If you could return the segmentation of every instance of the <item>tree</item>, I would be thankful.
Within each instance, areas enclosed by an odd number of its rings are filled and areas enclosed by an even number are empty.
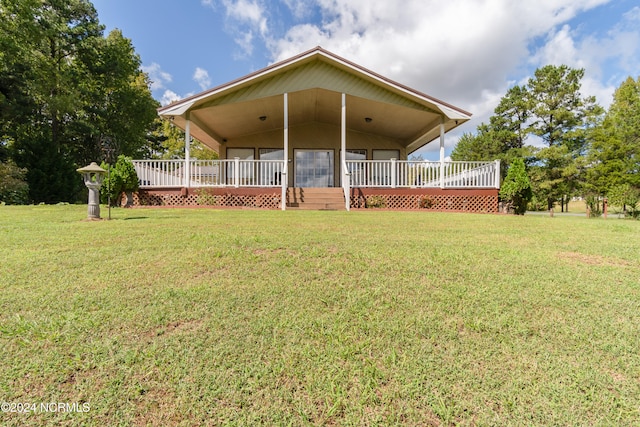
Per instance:
[[[185,155],[185,132],[168,121],[157,118],[155,124],[155,128],[149,139],[155,140],[154,147],[154,151],[147,154],[148,158],[175,159],[183,159]],[[190,157],[195,159],[208,160],[219,158],[217,153],[203,144],[199,141],[194,139],[190,146]]]
[[[11,162],[0,162],[0,203],[13,204],[23,204],[28,203],[28,185],[25,179],[26,171],[17,167]]]
[[[132,155],[144,152],[148,131],[156,115],[157,102],[152,98],[148,85],[148,78],[140,69],[141,63],[130,42],[117,29],[105,38],[94,7],[89,0],[0,0],[0,114],[0,134],[8,143],[9,156],[22,168],[26,168],[31,198],[38,202],[74,201],[83,187],[74,169],[101,158],[100,141],[105,135],[117,141],[121,153]]]
[[[590,167],[587,174],[587,181],[590,189],[601,195],[607,194],[614,188],[627,185],[640,190],[640,77],[637,81],[629,76],[614,93],[613,101],[601,125],[593,129],[590,135],[590,150],[588,156]]]
[[[530,113],[529,103],[525,88],[517,85],[508,90],[507,94],[503,96],[490,119],[489,124],[482,123],[478,126],[476,135],[465,133],[461,138],[451,154],[452,160],[484,161],[501,160],[501,176],[505,177],[509,165],[513,159],[530,156],[532,151],[524,146],[527,133],[526,123]]]
[[[494,115],[490,119],[490,124],[491,128],[503,147],[503,151],[518,150],[524,147],[527,134],[527,129],[526,125],[531,113],[530,99],[527,92],[526,88],[516,85],[508,90],[506,95],[501,98],[500,102],[494,111]]]
[[[620,208],[624,214],[636,218],[640,217],[640,191],[636,188],[632,187],[628,184],[621,184],[611,188],[608,193],[608,199],[609,205]]]
[[[110,168],[109,176],[103,181],[103,190],[101,193],[102,202],[106,203],[109,198],[116,205],[120,203],[120,198],[123,193],[127,193],[127,206],[130,206],[129,193],[137,191],[139,187],[139,182],[137,174],[131,158],[123,155],[119,155],[114,166]],[[101,168],[107,169],[108,165],[102,162]]]
[[[584,75],[584,69],[573,69],[565,65],[558,66],[548,65],[536,70],[533,78],[529,79],[527,87],[531,111],[531,123],[527,131],[541,138],[545,147],[536,153],[537,170],[534,175],[534,186],[538,197],[543,196],[547,201],[548,208],[551,209],[556,201],[573,192],[578,188],[581,181],[583,168],[579,166],[578,159],[586,153],[586,136],[590,125],[596,123],[603,110],[595,103],[594,97],[582,98],[580,94],[581,80]]]
[[[512,161],[506,177],[500,189],[500,196],[510,209],[513,209],[514,213],[518,215],[522,215],[526,212],[527,205],[532,196],[531,184],[527,174],[525,164],[522,158],[517,158]]]
[[[481,124],[478,128],[477,134],[464,133],[451,153],[452,160],[457,161],[492,161],[504,154],[504,147],[489,128],[486,124]]]

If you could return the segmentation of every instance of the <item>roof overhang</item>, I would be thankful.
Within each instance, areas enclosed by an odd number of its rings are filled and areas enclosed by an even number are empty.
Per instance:
[[[251,134],[282,129],[284,125],[284,108],[283,93],[289,93],[289,124],[294,127],[297,123],[318,122],[340,124],[340,93],[347,93],[347,128],[353,131],[376,134],[401,141],[409,154],[439,137],[441,122],[447,132],[471,119],[470,113],[393,81],[317,47],[288,60],[277,63],[236,80],[158,109],[160,117],[169,119],[180,128],[185,129],[187,120],[191,120],[190,129],[191,135],[216,151],[228,140]]]

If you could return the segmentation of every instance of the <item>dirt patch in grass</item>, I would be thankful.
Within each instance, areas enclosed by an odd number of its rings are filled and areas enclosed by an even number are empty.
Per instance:
[[[560,252],[556,255],[558,259],[569,261],[575,264],[580,264],[596,266],[626,267],[631,265],[629,262],[624,260],[597,255],[593,255],[576,252]]]
[[[158,336],[167,335],[175,333],[186,333],[194,331],[200,328],[202,324],[202,319],[191,319],[193,320],[176,321],[168,323],[162,327],[156,329],[150,336]]]

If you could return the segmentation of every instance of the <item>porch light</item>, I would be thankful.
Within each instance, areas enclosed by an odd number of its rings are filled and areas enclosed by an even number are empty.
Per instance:
[[[366,123],[371,123],[373,119],[370,117],[365,117],[365,119],[364,119]]]
[[[259,119],[261,121],[265,121],[267,118],[267,116],[260,116]]]

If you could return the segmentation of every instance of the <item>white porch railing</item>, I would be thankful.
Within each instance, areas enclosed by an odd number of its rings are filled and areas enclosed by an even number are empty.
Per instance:
[[[342,166],[342,184],[346,201],[349,196],[349,189],[355,187],[413,188],[417,187],[446,188],[500,188],[500,162],[467,162],[405,161],[347,160]],[[221,160],[191,160],[189,180],[185,175],[185,160],[134,160],[133,163],[139,178],[141,188],[166,187],[275,187],[286,186],[286,172],[283,160],[241,160],[237,158]]]
[[[388,161],[366,160],[347,160],[347,167],[350,174],[351,187],[380,187],[393,188],[402,187],[463,188],[500,188],[500,161],[488,162],[475,162],[453,161],[442,163],[438,161],[400,161],[392,159]]]
[[[137,173],[141,188],[164,187],[276,187],[282,186],[282,179],[284,162],[276,160],[243,160],[237,159],[211,160],[190,160],[190,176],[188,182],[185,173],[185,160],[134,160],[133,163]]]

